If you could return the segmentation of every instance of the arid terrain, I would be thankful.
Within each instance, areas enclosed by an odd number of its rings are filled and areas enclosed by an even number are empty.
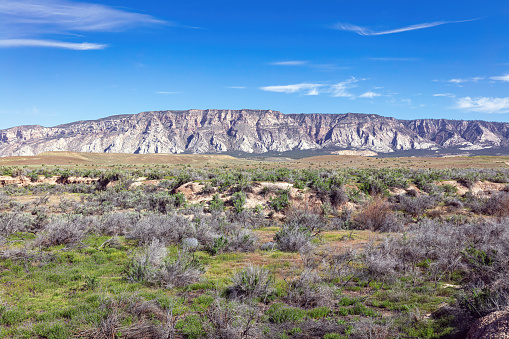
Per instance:
[[[509,339],[509,1],[414,1],[264,0],[250,1],[0,0],[0,339]]]
[[[215,168],[223,166],[234,166],[240,168],[259,166],[274,168],[278,167],[295,169],[312,167],[331,168],[404,168],[427,169],[468,168],[509,168],[509,156],[465,156],[443,157],[406,157],[384,158],[350,155],[322,155],[293,159],[285,157],[253,157],[249,158],[224,155],[196,154],[143,154],[103,153],[55,152],[44,152],[35,156],[0,157],[0,166],[41,166],[48,165],[71,166],[80,166],[84,165],[101,167],[114,165],[118,166],[127,165],[148,165],[153,164],[173,166],[188,165],[201,168],[206,167]]]
[[[223,155],[143,155],[55,152],[32,156],[0,158],[0,336],[6,338],[443,338],[463,338],[468,333],[481,333],[494,312],[503,312],[509,304],[509,185],[509,157],[389,158],[331,155],[299,159],[271,158],[239,158]]]

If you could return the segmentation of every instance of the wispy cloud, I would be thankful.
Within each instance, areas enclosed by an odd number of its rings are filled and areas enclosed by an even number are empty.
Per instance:
[[[481,97],[475,98],[467,97],[463,97],[457,99],[455,108],[460,109],[477,112],[486,113],[509,113],[509,97],[500,98],[496,97]]]
[[[480,81],[485,79],[485,77],[473,77],[472,76],[471,81],[476,82]]]
[[[390,97],[386,102],[395,106],[404,107],[408,107],[411,109],[416,109],[421,108],[427,106],[424,104],[414,104],[411,98],[400,98]],[[390,95],[385,95],[388,96]]]
[[[375,31],[367,27],[363,27],[347,23],[342,23],[340,22],[334,25],[333,28],[339,30],[355,32],[356,33],[363,36],[375,36],[391,34],[400,33],[404,32],[429,28],[446,24],[459,23],[477,20],[479,19],[468,19],[470,20],[450,21],[440,21],[425,23],[416,24],[395,29]]]
[[[380,95],[382,94],[371,91],[367,91],[369,92],[366,92],[360,95],[359,98],[372,98],[382,96]]]
[[[67,42],[45,39],[49,34],[54,35],[81,37],[83,32],[118,32],[142,25],[170,24],[146,14],[137,13],[119,9],[107,5],[61,0],[1,0],[0,5],[0,38],[3,42],[3,47],[13,47],[28,46],[65,48],[78,50],[99,49],[104,48],[108,45],[102,44]]]
[[[486,79],[485,77],[477,76],[478,77],[460,78],[452,78],[447,80],[443,80],[435,79],[431,81],[438,82],[443,82],[458,85],[461,87],[460,83],[461,84],[469,82],[478,82]]]
[[[244,86],[226,86],[226,88],[235,89],[246,89],[246,87]]]
[[[289,94],[294,93],[301,93],[305,95],[318,95],[323,93],[328,94],[333,97],[342,97],[355,98],[355,95],[349,92],[348,89],[358,86],[355,83],[359,81],[358,79],[351,77],[353,78],[337,83],[333,84],[317,83],[303,83],[287,85],[270,86],[260,87],[261,90],[265,91],[283,93]]]
[[[280,61],[267,63],[268,65],[275,66],[301,66],[309,68],[318,71],[324,71],[328,72],[333,71],[345,69],[349,69],[351,67],[340,66],[333,64],[327,64],[313,63],[309,61],[305,60],[289,60],[285,61]]]
[[[456,96],[455,94],[451,93],[436,93],[438,94],[433,94],[434,97],[444,97],[455,98]]]
[[[370,57],[372,58],[367,58],[367,60],[378,61],[416,61],[420,59],[416,58],[398,57]]]
[[[268,63],[271,65],[278,66],[300,66],[305,65],[309,62],[308,61],[302,60],[291,60],[289,61],[282,61]]]
[[[131,27],[146,24],[160,24],[164,22],[149,15],[121,10],[105,5],[81,2],[77,2],[61,0],[39,0],[35,1],[31,0],[26,1],[14,0],[3,0],[0,4],[0,14],[5,22],[12,24],[16,24],[51,27],[66,31],[118,31]]]
[[[0,41],[0,48],[23,47],[47,47],[60,48],[74,50],[97,50],[106,48],[108,45],[104,44],[90,43],[85,42],[83,43],[76,43],[59,41],[49,40],[25,39],[5,39]]]
[[[493,80],[500,81],[509,82],[509,74],[505,74],[507,75],[499,76],[495,76],[489,78]]]
[[[166,95],[171,94],[183,94],[183,92],[175,91],[158,91],[154,93],[158,94],[162,94]]]
[[[466,79],[462,79],[455,78],[445,81],[447,82],[457,84],[463,83],[469,81]]]
[[[352,78],[342,82],[331,85],[329,91],[333,97],[345,97],[354,98],[355,96],[347,91],[351,88],[358,86],[355,84],[358,80],[352,77]]]
[[[301,83],[299,84],[286,85],[272,86],[267,86],[259,88],[264,91],[283,93],[288,93],[286,94],[292,93],[305,92],[306,95],[318,95],[318,89],[326,85],[323,84],[311,83]]]
[[[313,64],[309,65],[309,67],[317,71],[321,71],[328,72],[333,71],[350,69],[352,67],[344,66],[340,66],[333,64]]]

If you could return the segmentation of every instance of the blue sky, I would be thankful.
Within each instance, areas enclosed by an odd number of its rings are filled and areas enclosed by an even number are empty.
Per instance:
[[[62,123],[151,110],[167,110],[219,108],[236,109],[249,108],[278,110],[284,113],[372,113],[404,119],[427,118],[476,119],[495,121],[509,121],[509,3],[505,1],[451,1],[419,0],[410,1],[272,0],[243,1],[239,0],[136,1],[124,0],[94,2],[51,0],[0,0],[0,129],[25,124],[56,125]]]

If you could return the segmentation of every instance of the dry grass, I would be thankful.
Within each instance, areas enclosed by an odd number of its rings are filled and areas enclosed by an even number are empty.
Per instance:
[[[243,168],[255,166],[261,166],[267,168],[289,168],[293,169],[304,168],[343,168],[347,167],[366,168],[404,168],[425,169],[432,168],[436,169],[453,168],[508,168],[509,156],[484,156],[462,157],[414,157],[382,158],[358,156],[330,155],[324,155],[299,159],[281,158],[274,157],[268,158],[236,158],[228,155],[216,154],[136,154],[102,153],[56,152],[45,152],[35,156],[21,156],[0,158],[0,166],[19,166],[26,165],[30,166],[51,165],[85,166],[89,165],[102,166],[108,166],[117,164],[132,165],[162,164],[169,165],[191,165],[195,167],[213,167],[230,166]]]
[[[318,156],[294,160],[292,163],[293,168],[307,168],[310,166],[314,168],[318,165],[323,168],[351,167],[360,168],[404,168],[423,169],[470,168],[505,168],[509,167],[506,163],[509,159],[507,156],[493,156],[453,157],[411,157],[383,158],[356,156],[326,155]]]
[[[0,165],[6,166],[21,165],[92,165],[103,166],[119,164],[130,165],[158,164],[177,165],[185,165],[202,166],[209,165],[217,167],[230,164],[242,163],[246,160],[236,158],[226,155],[185,155],[163,154],[132,154],[110,153],[90,153],[68,152],[44,152],[35,156],[20,156],[0,158]]]

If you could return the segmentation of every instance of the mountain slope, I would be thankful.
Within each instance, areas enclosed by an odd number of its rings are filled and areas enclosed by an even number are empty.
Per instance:
[[[365,149],[384,153],[403,150],[435,149],[453,147],[462,147],[469,149],[504,146],[509,145],[509,124],[478,121],[457,121],[441,119],[399,120],[372,114],[285,114],[269,110],[188,110],[184,111],[166,111],[144,112],[132,115],[119,115],[96,120],[82,121],[52,127],[32,126],[22,126],[0,130],[0,156],[32,155],[47,151],[106,152],[117,153],[218,153],[230,151],[240,151],[248,153],[280,152],[294,150],[347,148],[352,149]]]

